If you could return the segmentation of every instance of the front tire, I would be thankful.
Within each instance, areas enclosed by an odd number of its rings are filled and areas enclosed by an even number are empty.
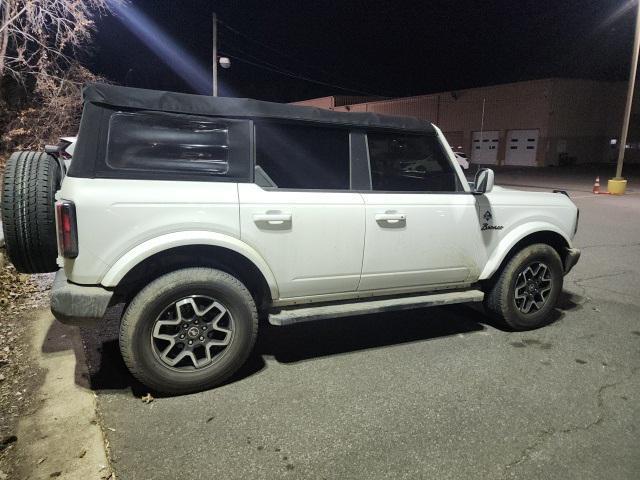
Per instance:
[[[222,271],[205,268],[187,268],[163,275],[146,286],[127,307],[120,326],[120,347],[122,356],[131,373],[141,382],[155,391],[170,394],[183,394],[207,389],[218,385],[225,381],[243,365],[252,350],[257,336],[258,318],[253,298],[244,285],[234,277]]]
[[[484,307],[495,318],[515,330],[526,330],[538,328],[550,322],[552,313],[563,286],[563,269],[562,262],[556,250],[547,244],[535,244],[524,248],[510,259],[494,281],[489,286],[485,292]]]

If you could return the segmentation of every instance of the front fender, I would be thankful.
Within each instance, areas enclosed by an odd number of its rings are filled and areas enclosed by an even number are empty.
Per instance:
[[[273,300],[279,298],[278,287],[274,276],[269,266],[255,249],[238,239],[227,235],[206,231],[182,231],[162,235],[146,241],[136,246],[120,258],[116,263],[112,265],[102,279],[101,284],[105,287],[115,287],[130,270],[144,260],[155,254],[172,248],[193,245],[206,245],[227,248],[242,255],[253,263],[259,270],[266,280]]]
[[[552,223],[540,221],[534,222],[528,222],[516,227],[504,236],[493,251],[480,275],[479,280],[484,280],[490,278],[497,270],[505,258],[515,245],[520,241],[531,234],[543,232],[553,232],[559,234],[566,242],[569,247],[571,246],[571,241],[564,231]]]

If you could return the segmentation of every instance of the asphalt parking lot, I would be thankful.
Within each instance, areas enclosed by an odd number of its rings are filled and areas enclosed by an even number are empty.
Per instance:
[[[118,354],[114,319],[110,319],[111,328],[101,333],[83,330],[92,387],[97,391],[97,405],[107,436],[113,468],[121,479],[180,478],[268,479],[489,478],[636,479],[640,471],[640,225],[640,188],[623,197],[593,196],[587,177],[568,180],[551,173],[524,179],[519,172],[497,172],[497,184],[523,185],[525,189],[566,187],[581,210],[580,229],[574,243],[582,249],[582,259],[567,279],[556,322],[539,330],[517,334],[499,329],[475,307],[457,306],[338,319],[331,321],[263,329],[254,355],[240,374],[220,388],[192,395],[157,399],[146,405],[139,398],[147,392],[129,376]]]

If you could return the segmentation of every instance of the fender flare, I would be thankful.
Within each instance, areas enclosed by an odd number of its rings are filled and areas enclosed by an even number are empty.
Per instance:
[[[148,240],[130,250],[113,264],[102,278],[101,285],[105,287],[116,287],[128,272],[141,262],[153,255],[172,248],[185,246],[202,245],[221,247],[231,250],[243,256],[254,264],[264,277],[268,285],[273,300],[279,298],[277,283],[272,271],[264,259],[259,255],[257,251],[237,238],[226,235],[208,231],[182,231],[162,235]]]
[[[523,223],[512,230],[502,238],[487,261],[480,275],[479,280],[485,280],[491,277],[498,269],[504,260],[516,244],[526,237],[535,233],[552,232],[561,236],[570,248],[571,244],[570,238],[558,227],[552,223],[540,221]]]

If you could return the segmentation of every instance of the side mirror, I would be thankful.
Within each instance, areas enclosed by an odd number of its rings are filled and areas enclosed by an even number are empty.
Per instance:
[[[494,183],[494,173],[492,169],[486,168],[482,168],[475,174],[474,189],[473,194],[482,194],[489,193],[493,189]]]

